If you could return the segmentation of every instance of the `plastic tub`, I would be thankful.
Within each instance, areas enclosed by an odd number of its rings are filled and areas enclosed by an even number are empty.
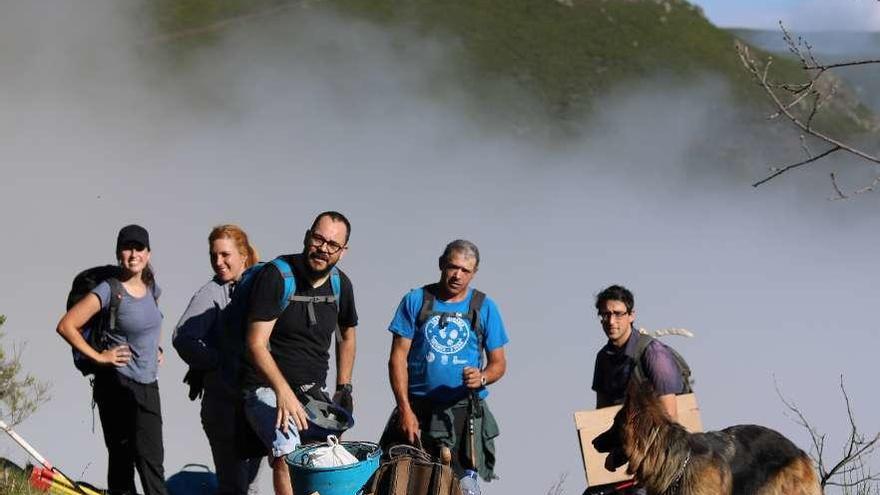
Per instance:
[[[169,495],[213,495],[217,492],[218,484],[217,477],[207,466],[199,464],[187,464],[181,470],[170,477],[166,482],[167,491]]]
[[[359,462],[344,466],[319,468],[307,466],[308,454],[313,450],[326,445],[322,443],[300,447],[286,457],[290,470],[290,474],[294,489],[295,495],[309,495],[317,491],[321,495],[357,495],[361,493],[364,485],[378,468],[382,451],[377,444],[369,442],[350,442],[342,441],[342,445],[357,458]]]

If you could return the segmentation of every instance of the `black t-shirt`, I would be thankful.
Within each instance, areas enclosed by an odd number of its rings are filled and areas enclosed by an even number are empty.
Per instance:
[[[275,265],[268,263],[256,276],[250,297],[247,321],[270,321],[277,318],[269,342],[271,354],[288,383],[294,385],[311,383],[324,384],[329,366],[329,352],[332,336],[338,326],[342,328],[356,326],[358,320],[351,281],[340,269],[340,297],[336,304],[328,303],[313,303],[317,324],[309,327],[308,302],[291,301],[282,313],[280,309],[280,300],[283,294],[284,279]],[[321,286],[313,288],[303,272],[302,254],[283,256],[291,266],[296,280],[296,295],[307,296],[333,296],[332,284],[330,276]],[[266,381],[249,361],[244,368],[244,386],[266,385]]]

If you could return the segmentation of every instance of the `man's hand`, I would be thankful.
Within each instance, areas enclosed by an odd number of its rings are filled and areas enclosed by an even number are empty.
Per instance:
[[[108,365],[112,365],[118,367],[123,367],[131,360],[131,350],[127,344],[122,344],[102,351],[99,355],[100,358],[98,362],[99,364]]]
[[[285,386],[276,391],[277,413],[275,428],[282,430],[284,433],[288,433],[290,421],[292,421],[298,430],[301,431],[308,429],[307,414],[289,386]]]
[[[409,407],[404,409],[399,409],[398,413],[398,427],[407,439],[408,443],[412,445],[416,445],[416,441],[419,436],[419,426],[417,417]]]
[[[350,384],[342,384],[337,386],[337,389],[332,399],[332,402],[352,415],[353,415],[353,405],[352,388]]]
[[[477,367],[464,367],[462,373],[463,384],[469,389],[478,389],[485,385],[485,384],[482,372]]]

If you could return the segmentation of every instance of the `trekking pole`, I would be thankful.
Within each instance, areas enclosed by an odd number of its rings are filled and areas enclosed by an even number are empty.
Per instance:
[[[475,425],[476,409],[479,405],[479,400],[475,391],[472,391],[469,396],[468,419],[468,427],[471,467],[474,471],[478,471],[477,461],[476,444]]]
[[[0,428],[6,433],[34,459],[44,468],[34,467],[31,477],[31,482],[44,490],[50,487],[51,484],[57,483],[72,491],[78,495],[100,495],[99,492],[92,490],[87,490],[78,483],[74,482],[63,473],[55,467],[38,452],[6,423],[0,419]]]
[[[52,465],[44,458],[27,442],[19,435],[6,423],[2,420],[0,420],[0,428],[5,432],[17,443],[32,457],[42,465],[48,469],[53,469]]]

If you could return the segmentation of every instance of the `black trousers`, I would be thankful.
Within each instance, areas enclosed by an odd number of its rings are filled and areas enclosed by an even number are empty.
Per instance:
[[[135,495],[134,470],[138,472],[145,495],[167,495],[163,465],[164,457],[161,410],[158,383],[142,384],[129,379],[111,369],[97,373],[94,384],[94,399],[98,407],[106,446],[108,450],[108,490],[111,495]]]

